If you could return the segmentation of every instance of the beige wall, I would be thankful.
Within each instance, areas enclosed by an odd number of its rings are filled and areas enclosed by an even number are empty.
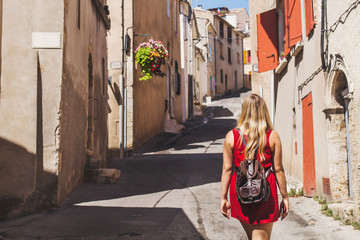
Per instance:
[[[97,162],[100,167],[105,167],[107,158],[107,116],[108,112],[107,103],[107,59],[106,36],[107,32],[106,27],[93,2],[81,2],[81,24],[79,30],[75,21],[77,14],[77,5],[75,1],[68,1],[65,6],[65,20],[64,18],[66,40],[64,42],[64,68],[62,88],[61,116],[60,135],[61,146],[60,150],[59,177],[59,201],[75,188],[83,179],[84,170],[86,162],[90,160]],[[94,110],[89,109],[88,103],[89,89],[89,79],[88,64],[89,54],[92,55],[94,90],[94,95],[93,104],[89,104]],[[90,111],[93,111],[93,145],[90,150],[87,146],[88,124],[87,119]]]
[[[360,143],[357,136],[360,134],[359,125],[360,114],[359,105],[360,98],[359,93],[360,82],[358,80],[360,77],[359,69],[360,67],[360,63],[358,59],[359,51],[358,45],[359,33],[356,29],[359,24],[359,8],[353,8],[351,7],[354,1],[347,0],[341,2],[332,0],[327,2],[328,7],[327,20],[332,31],[329,35],[329,57],[330,68],[333,72],[340,71],[344,72],[350,93],[352,97],[349,104],[350,132],[349,138],[350,138],[352,174],[352,187],[354,194],[353,198],[355,202],[356,219],[360,220],[360,172],[359,168],[360,164],[360,154],[359,147]],[[326,89],[325,96],[327,97],[331,95],[332,86],[334,85],[334,74],[330,74],[326,80],[328,86]],[[330,101],[328,97],[326,102],[327,106],[333,104],[334,98]],[[340,19],[341,14],[346,13],[347,19]],[[340,22],[338,20],[343,20],[336,27],[335,24]],[[346,179],[346,173],[345,177],[339,176]],[[341,142],[345,142],[343,138]]]
[[[216,44],[217,68],[217,78],[216,95],[224,95],[228,91],[239,89],[243,88],[243,70],[242,39],[240,35],[239,45],[236,40],[236,33],[232,28],[232,42],[230,43],[227,39],[227,28],[232,26],[226,22],[219,17],[215,17],[215,21],[214,25],[216,30],[218,34],[217,36],[219,39]],[[220,36],[220,21],[224,22],[224,36],[222,39]],[[231,59],[231,63],[229,63],[228,58],[228,48],[230,48]],[[237,53],[241,54],[240,55],[240,61],[238,64],[237,57]],[[221,69],[223,72],[223,82],[221,82]],[[237,84],[235,84],[235,70],[237,77]],[[222,52],[222,56],[221,53],[221,43],[222,45]],[[227,76],[227,87],[226,84],[226,74]]]
[[[196,75],[195,80],[199,83],[201,90],[198,99],[202,105],[205,97],[206,96],[214,97],[215,68],[215,64],[214,41],[216,34],[211,23],[208,18],[203,18],[197,17],[196,11],[195,9],[195,14],[199,36],[193,37],[198,40],[194,40],[197,49],[196,53],[200,63],[199,67],[196,59]],[[212,83],[210,82],[212,78]]]
[[[62,199],[83,180],[85,161],[85,148],[87,113],[87,56],[89,51],[93,51],[95,88],[100,92],[102,71],[101,66],[101,59],[106,57],[106,48],[105,41],[106,31],[91,2],[82,2],[81,32],[77,29],[75,1],[35,1],[15,0],[4,2],[3,8],[1,66],[0,122],[2,127],[0,131],[0,203],[2,209],[0,218],[17,216],[59,204]],[[107,96],[95,95],[98,100],[98,119],[94,126],[102,130],[95,130],[95,139],[94,156],[101,159],[102,164],[106,164],[106,123],[107,109],[104,108]],[[32,36],[33,32],[60,32],[60,48],[49,49],[43,48],[32,48]],[[36,9],[35,13],[27,9]]]
[[[110,11],[117,15],[112,18],[112,27],[110,31],[111,35],[108,36],[109,52],[110,75],[112,79],[112,89],[109,89],[109,104],[111,111],[109,115],[109,150],[113,157],[124,156],[119,154],[119,148],[123,148],[130,153],[146,141],[155,135],[164,131],[165,107],[165,102],[169,97],[168,81],[175,81],[175,61],[178,65],[178,72],[181,73],[180,60],[180,46],[179,37],[180,33],[179,18],[179,0],[170,0],[169,12],[170,16],[168,16],[167,5],[167,0],[159,0],[155,2],[143,1],[136,1],[128,0],[124,1],[124,32],[129,34],[130,38],[130,50],[124,57],[124,63],[121,49],[122,43],[122,20],[121,1],[108,0]],[[151,39],[162,42],[169,52],[169,57],[161,68],[166,75],[163,78],[155,76],[151,79],[147,81],[140,81],[140,65],[136,64],[134,58],[134,50],[143,42],[149,41]],[[182,112],[183,104],[182,95],[185,94],[181,91],[180,95],[173,93],[174,107],[172,115],[176,121],[181,122],[183,114]],[[111,69],[111,61],[120,62],[123,69]],[[124,90],[121,89],[120,78],[123,70]],[[127,129],[123,128],[123,120]],[[162,24],[167,21],[170,24]],[[176,5],[176,17],[175,14],[175,3]],[[124,96],[120,95],[124,91]],[[122,137],[122,133],[127,136]],[[126,102],[126,106],[122,105]]]
[[[59,124],[60,91],[62,64],[62,49],[42,50],[32,49],[32,32],[62,32],[63,26],[63,4],[58,2],[51,2],[16,0],[18,1],[4,1],[3,6],[2,39],[2,48],[1,55],[2,61],[0,107],[0,121],[1,125],[0,134],[1,143],[0,152],[0,192],[1,205],[5,210],[2,214],[6,214],[12,210],[27,203],[36,205],[47,204],[56,204],[56,196],[53,195],[56,190],[56,177],[58,173],[56,152],[58,148],[58,137],[55,132]],[[44,186],[52,186],[48,190],[48,194],[39,191]],[[36,200],[41,194],[48,202],[42,203]],[[37,9],[36,13],[27,10],[31,8]],[[13,16],[18,16],[15,22]],[[10,215],[17,215],[14,211]]]
[[[357,80],[358,76],[359,62],[357,58],[357,32],[352,29],[359,24],[357,17],[358,8],[351,8],[352,2],[327,1],[327,22],[330,29],[329,38],[324,43],[329,45],[326,60],[328,66],[325,73],[321,68],[322,63],[320,54],[321,30],[321,1],[317,0],[314,3],[314,17],[316,25],[312,33],[308,37],[303,30],[303,48],[296,57],[293,50],[287,59],[288,63],[282,71],[275,74],[276,86],[275,85],[276,102],[275,128],[279,133],[282,140],[284,165],[287,172],[298,179],[303,181],[303,157],[303,136],[302,99],[312,92],[315,167],[316,183],[316,193],[330,201],[347,201],[349,197],[348,186],[349,182],[348,175],[346,134],[345,127],[344,106],[336,101],[335,95],[340,93],[344,88],[337,89],[338,79],[343,79],[347,84],[350,95],[349,112],[349,124],[352,176],[352,187],[356,220],[360,218],[360,192],[359,187],[360,173],[358,168],[359,160],[358,141],[356,137],[359,132],[356,127],[359,113],[358,106],[359,99],[356,90],[359,85]],[[252,22],[252,50],[256,51],[255,13],[266,11],[269,6],[267,0],[259,3],[250,5],[250,10]],[[253,91],[257,91],[258,85],[264,83],[264,75],[270,75],[270,71],[264,74],[253,74]],[[325,194],[323,187],[323,178],[329,178],[331,194]],[[339,24],[340,17],[344,12],[348,13],[347,18]],[[256,55],[252,54],[253,65],[257,60]],[[304,18],[306,14],[302,13],[303,26],[305,26]],[[295,153],[295,146],[297,146],[297,153]]]
[[[228,85],[227,90],[230,91],[241,89],[244,86],[243,81],[244,74],[243,55],[243,47],[242,34],[238,32],[239,36],[239,44],[236,43],[236,36],[237,32],[232,28],[232,43],[227,42],[227,27],[232,26],[220,17],[216,16],[212,12],[200,9],[195,9],[197,17],[202,18],[206,18],[210,20],[215,28],[217,32],[217,39],[215,42],[213,57],[214,70],[215,79],[213,75],[213,81],[214,95],[221,95],[225,94],[225,74],[229,75],[228,76]],[[219,21],[224,21],[224,39],[220,39],[220,32]],[[231,49],[231,64],[228,63],[228,47],[232,48]],[[223,59],[220,58],[220,41],[223,45]],[[237,73],[237,85],[235,89],[235,70]],[[237,53],[241,54],[240,55],[240,63],[237,62]],[[223,83],[221,83],[221,70],[223,70]]]
[[[261,73],[254,71],[254,65],[258,65],[257,53],[256,55],[257,47],[257,32],[256,15],[262,12],[264,12],[273,8],[276,6],[276,1],[272,0],[263,0],[249,3],[250,26],[251,46],[252,66],[253,70],[252,73],[251,88],[253,93],[260,94],[261,90],[259,89],[263,89],[263,97],[269,109],[270,109],[271,98],[270,93],[270,84],[273,73],[272,71]]]
[[[139,147],[143,142],[164,130],[165,106],[165,102],[167,95],[167,78],[165,75],[163,78],[154,76],[150,81],[139,81],[140,76],[140,66],[135,64],[133,83],[127,82],[127,87],[132,86],[133,90],[131,94],[128,90],[128,97],[133,97],[133,107],[128,101],[128,109],[133,108],[133,140],[131,145],[128,140],[127,148]],[[180,64],[179,37],[180,33],[179,16],[179,1],[175,0],[170,1],[170,18],[167,14],[167,0],[161,0],[151,1],[142,0],[135,3],[134,8],[134,18],[135,34],[152,34],[151,38],[162,42],[165,47],[169,46],[169,57],[166,61],[165,66],[162,66],[162,71],[166,73],[169,67],[172,73],[175,73],[175,61],[177,61],[179,68],[179,72],[181,71]],[[182,112],[183,103],[182,96],[184,93],[182,90],[180,95],[175,95],[175,118],[178,122],[182,120],[183,113]],[[148,41],[151,37],[135,36],[133,49],[136,49],[141,42]],[[162,24],[167,21],[170,24]],[[176,5],[176,16],[175,13],[175,3]],[[176,32],[175,29],[175,20],[176,22]]]
[[[111,13],[111,22],[112,26],[107,37],[107,42],[109,50],[108,53],[108,63],[109,75],[111,78],[111,86],[108,87],[109,103],[110,112],[108,116],[109,137],[108,141],[109,157],[123,157],[124,137],[124,133],[123,129],[124,123],[123,116],[124,118],[124,104],[123,85],[124,77],[122,77],[122,72],[125,71],[125,65],[123,62],[123,48],[122,30],[121,26],[122,22],[122,16],[121,1],[113,0],[108,0],[109,9]],[[123,17],[128,20],[126,28],[132,25],[131,18],[132,20],[132,11],[128,4],[124,5],[127,9],[123,12],[127,15]],[[114,68],[112,67],[112,63],[114,63]]]

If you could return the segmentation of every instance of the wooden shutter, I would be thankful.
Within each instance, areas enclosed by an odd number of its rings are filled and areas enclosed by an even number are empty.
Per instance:
[[[245,49],[243,52],[243,56],[244,60],[243,58],[244,64],[247,64],[247,52]]]
[[[259,72],[263,72],[274,69],[278,66],[278,54],[277,43],[278,45],[277,36],[277,26],[276,9],[273,9],[266,12],[257,15],[257,30],[258,60],[258,66]]]
[[[306,35],[308,36],[311,31],[314,27],[314,23],[313,6],[313,1],[311,0],[305,0],[305,8],[306,26]]]
[[[285,56],[289,53],[292,47],[296,45],[297,42],[302,40],[301,14],[301,5],[300,0],[285,0],[284,3],[284,18],[285,16],[284,23],[285,28],[284,35],[284,48]]]

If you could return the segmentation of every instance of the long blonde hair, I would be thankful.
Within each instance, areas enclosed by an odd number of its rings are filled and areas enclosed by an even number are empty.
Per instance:
[[[264,151],[267,141],[266,133],[267,129],[272,129],[273,127],[270,119],[268,110],[265,101],[258,94],[252,94],[245,99],[242,105],[242,109],[241,114],[238,121],[237,128],[240,128],[242,125],[247,131],[247,145],[244,152],[245,158],[250,159],[254,158],[255,151],[258,144],[258,152],[260,157],[260,161],[265,161]]]

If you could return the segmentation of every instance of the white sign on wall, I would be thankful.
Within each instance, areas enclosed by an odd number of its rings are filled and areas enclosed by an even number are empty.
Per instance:
[[[121,69],[121,62],[119,61],[114,61],[110,63],[111,67],[111,69]]]
[[[33,32],[32,35],[32,48],[37,49],[60,49],[61,47],[61,33],[59,32]]]

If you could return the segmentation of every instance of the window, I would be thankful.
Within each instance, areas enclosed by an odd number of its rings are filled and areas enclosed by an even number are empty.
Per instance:
[[[227,31],[228,41],[230,44],[232,41],[232,31],[231,27],[227,27]]]
[[[174,19],[175,29],[175,33],[177,33],[177,15],[178,17],[177,12],[177,0],[175,0],[174,3]]]
[[[240,43],[239,38],[240,38],[238,33],[237,35],[236,33],[236,44],[239,45]]]
[[[228,47],[228,62],[230,65],[232,61],[231,60],[231,49],[232,48]]]
[[[167,0],[167,15],[170,19],[170,0]]]
[[[224,38],[224,24],[221,20],[220,22],[220,37],[223,38]]]
[[[311,31],[314,27],[314,22],[313,5],[313,1],[311,0],[305,0],[305,7],[306,25],[306,35],[308,36]]]
[[[220,57],[223,61],[224,60],[223,49],[223,43],[219,42],[220,46]]]
[[[92,56],[93,55],[89,54],[88,61],[88,114],[87,121],[88,119],[87,139],[87,149],[91,151],[93,150],[94,138],[94,88],[93,67]]]
[[[183,17],[184,21],[184,35],[186,41],[188,38],[188,32],[187,17],[185,16]]]
[[[301,7],[301,5],[300,0],[285,0],[284,3],[284,11],[285,21],[284,28],[285,26],[284,41],[284,55],[287,56],[293,46],[295,46],[298,41],[302,40]]]
[[[261,13],[256,16],[257,20],[257,36],[258,42],[257,40],[258,50],[257,48],[258,54],[258,69],[260,73],[263,72],[275,69],[278,64],[278,60],[277,37],[277,32],[272,29],[276,29],[277,23],[276,9],[273,9],[266,12]],[[245,62],[245,55],[244,60]]]
[[[222,84],[223,82],[223,70],[220,70],[220,78]]]
[[[197,64],[197,69],[199,72],[200,68],[200,61],[199,57],[196,58]]]
[[[247,53],[248,58],[247,59],[248,64],[252,63],[251,62],[251,50],[248,50]]]
[[[105,72],[106,66],[105,67],[106,62],[104,58],[102,60],[102,85],[103,95],[105,95],[105,89],[107,85],[106,86],[107,81],[106,76],[106,70]]]
[[[178,95],[180,95],[181,83],[180,79],[180,75],[178,71],[178,63],[179,62],[175,61],[175,93]]]
[[[209,61],[211,64],[212,60],[212,51],[210,45],[209,47]]]
[[[237,63],[240,64],[240,55],[241,54],[237,53]],[[244,62],[244,64],[245,64],[245,63]]]
[[[80,0],[78,0],[77,3],[77,26],[79,30],[80,28],[80,24],[81,14],[81,13],[80,9],[81,11]]]

